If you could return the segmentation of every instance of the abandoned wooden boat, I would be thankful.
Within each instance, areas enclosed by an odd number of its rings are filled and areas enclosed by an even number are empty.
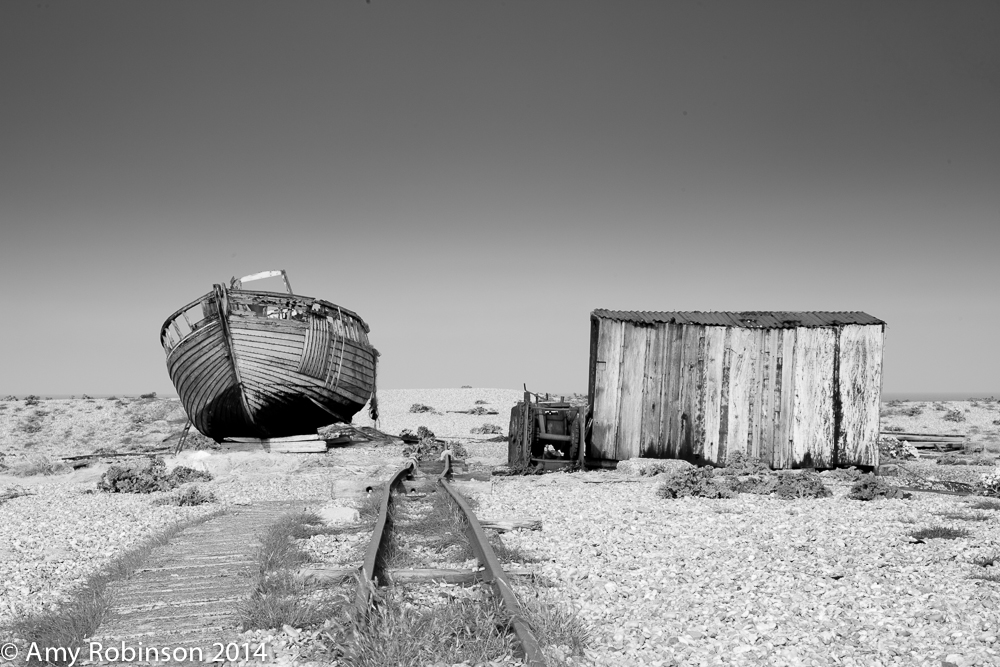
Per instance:
[[[163,324],[160,335],[169,374],[194,427],[217,442],[227,437],[271,438],[314,433],[319,427],[336,422],[348,422],[372,398],[372,418],[377,418],[377,404],[374,396],[378,353],[368,341],[369,326],[355,313],[327,301],[293,294],[284,270],[263,272],[232,281],[228,287],[216,283],[212,291],[175,312]],[[288,293],[243,290],[243,282],[281,275]]]

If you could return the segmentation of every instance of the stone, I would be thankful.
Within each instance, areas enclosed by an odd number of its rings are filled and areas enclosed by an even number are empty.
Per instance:
[[[354,508],[329,504],[317,510],[317,515],[326,523],[330,525],[340,525],[354,523],[359,520],[359,514],[358,510]]]
[[[679,459],[663,459],[635,458],[624,461],[620,461],[617,465],[617,470],[628,476],[652,476],[663,473],[673,473],[685,469],[693,467],[693,464]]]

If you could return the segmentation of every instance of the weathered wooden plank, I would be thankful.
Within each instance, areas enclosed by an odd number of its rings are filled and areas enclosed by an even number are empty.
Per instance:
[[[840,329],[839,379],[840,417],[839,440],[837,444],[837,465],[878,465],[878,450],[879,414],[881,387],[882,349],[883,334],[881,326],[845,325]]]
[[[325,443],[325,439],[314,433],[310,434],[264,439],[252,437],[228,437],[224,440],[228,442],[247,443],[275,443],[298,442],[311,442],[322,439]]]
[[[304,345],[304,337],[297,333],[291,334],[267,331],[263,331],[241,328],[235,328],[232,332],[234,340],[240,340],[250,344],[260,345],[266,347],[289,348],[287,351],[300,353]]]
[[[833,373],[835,346],[835,333],[832,329],[799,327],[796,332],[795,369],[794,373],[796,390],[794,408],[792,462],[795,466],[833,467]]]
[[[273,439],[264,439],[263,446],[271,452],[276,453],[322,453],[326,452],[328,447],[325,440],[319,439],[308,441],[281,442]]]
[[[773,459],[774,443],[774,428],[776,393],[775,389],[778,352],[777,348],[780,343],[781,329],[770,329],[765,331],[762,349],[762,377],[759,420],[760,445],[759,458],[770,465]]]
[[[595,375],[595,389],[592,432],[592,446],[595,458],[614,459],[617,436],[619,396],[621,385],[621,371],[623,335],[623,322],[601,319],[600,325]]]
[[[718,451],[718,461],[724,465],[729,451],[729,438],[728,429],[730,408],[729,408],[731,380],[732,354],[732,327],[725,327],[723,339],[723,351],[722,374],[720,393],[719,444]]]
[[[627,460],[638,456],[641,435],[644,381],[648,327],[625,322],[623,332],[623,345],[621,375],[621,386],[619,412],[619,423],[614,456],[615,460]]]
[[[223,359],[219,364],[184,385],[186,394],[191,402],[191,406],[188,410],[190,414],[203,409],[227,386],[236,386],[236,377],[227,359]]]
[[[725,337],[726,328],[719,326],[705,326],[706,344],[705,348],[704,403],[704,436],[703,455],[705,459],[715,465],[724,464],[724,459],[720,457],[720,425],[722,414],[722,392]]]
[[[667,347],[666,351],[664,387],[665,395],[663,402],[665,413],[661,420],[662,436],[665,451],[668,457],[675,458],[679,457],[681,452],[680,441],[680,414],[682,410],[680,399],[681,384],[683,367],[682,363],[683,325],[667,324],[665,343]]]
[[[682,403],[684,407],[682,418],[683,433],[682,440],[687,457],[696,460],[700,460],[702,453],[704,427],[702,409],[703,394],[704,344],[704,325],[687,325],[684,347],[686,374],[684,379]]]
[[[748,454],[748,438],[750,381],[752,377],[753,349],[753,330],[733,326],[730,333],[730,358],[728,415],[726,459],[736,453]]]
[[[795,390],[795,357],[797,329],[781,329],[780,352],[780,367],[776,367],[776,381],[779,385],[776,390],[775,435],[771,466],[782,469],[789,467],[792,461],[792,448]]]
[[[241,357],[244,354],[253,354],[263,357],[278,359],[288,362],[292,362],[297,363],[301,356],[302,347],[297,349],[281,346],[269,346],[264,344],[251,342],[241,338],[237,337],[234,340],[234,348]]]
[[[913,442],[927,441],[932,442],[945,442],[949,441],[956,442],[962,442],[966,440],[966,436],[962,434],[945,434],[923,433],[888,431],[883,431],[880,435],[891,436],[901,440],[907,440]]]
[[[186,356],[178,359],[176,364],[168,369],[175,386],[179,384],[185,387],[189,386],[191,382],[197,382],[198,378],[209,372],[220,364],[230,366],[228,353],[224,346],[220,346],[208,350],[199,356]]]
[[[663,409],[662,395],[664,354],[665,328],[663,324],[647,329],[647,348],[643,395],[643,409],[639,453],[642,457],[656,457],[660,449],[660,421]]]
[[[293,320],[274,320],[257,318],[233,317],[233,328],[247,335],[256,335],[264,337],[282,339],[300,343],[304,340],[307,323]]]
[[[705,325],[697,326],[698,332],[696,355],[696,366],[694,376],[695,383],[692,388],[691,401],[691,406],[694,416],[694,427],[692,447],[693,454],[703,460],[705,459],[706,421],[705,407],[706,397],[706,383],[707,347],[708,343]]]
[[[321,402],[328,400],[335,394],[341,394],[357,403],[364,404],[370,395],[370,391],[346,382],[341,383],[335,390],[331,390],[321,383],[307,376],[283,374],[271,367],[262,365],[244,365],[245,385],[259,390],[264,394],[270,396],[274,394],[270,387],[287,387],[297,393],[308,395]]]
[[[747,455],[753,458],[760,458],[761,400],[763,372],[763,329],[750,329],[750,348],[748,352],[748,369],[747,382],[748,386],[747,421]]]

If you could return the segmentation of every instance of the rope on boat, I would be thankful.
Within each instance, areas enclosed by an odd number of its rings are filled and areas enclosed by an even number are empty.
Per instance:
[[[378,420],[379,416],[377,394],[377,369],[379,354],[377,350],[373,348],[373,361],[372,394],[369,407],[369,415],[373,422],[376,422],[376,428],[378,425]]]
[[[346,326],[343,321],[340,307],[337,305],[338,313],[338,321],[340,324],[341,331],[340,335],[341,339],[341,349],[337,369],[337,375],[333,389],[335,392],[339,386],[339,382],[341,375],[343,355],[344,355],[344,349],[346,345]]]

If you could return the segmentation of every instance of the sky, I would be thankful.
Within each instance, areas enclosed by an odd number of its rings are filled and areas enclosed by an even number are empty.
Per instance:
[[[370,341],[380,350],[379,388],[496,387],[559,393],[586,392],[591,310],[861,310],[887,321],[882,391],[1000,393],[1000,261],[1000,2],[712,2],[566,1],[418,2],[395,0],[21,2],[6,0],[0,4],[0,276],[7,297],[0,332],[0,394],[173,393],[157,334],[166,316],[223,281],[264,270],[286,269],[296,293],[330,300],[360,314],[371,327]]]

